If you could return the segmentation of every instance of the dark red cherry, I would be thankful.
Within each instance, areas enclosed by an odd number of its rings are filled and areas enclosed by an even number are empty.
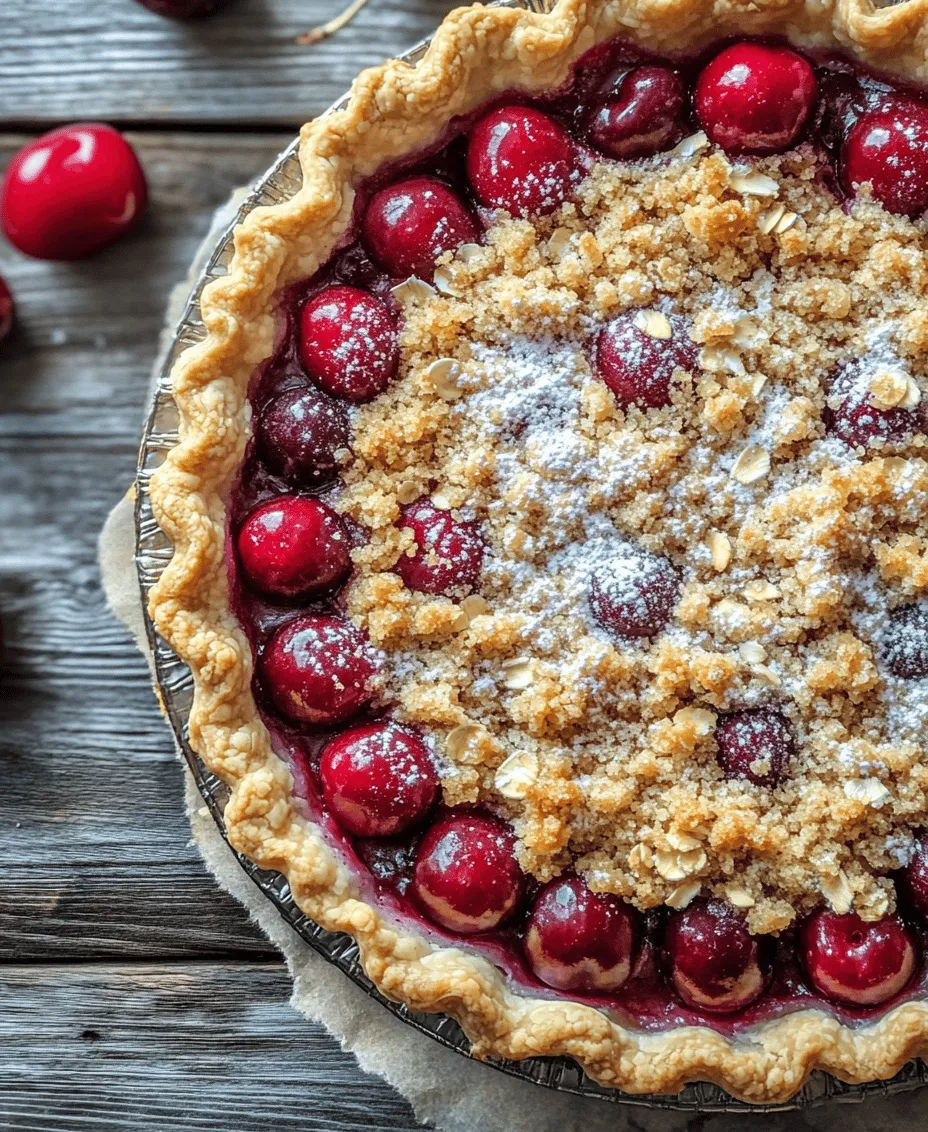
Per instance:
[[[312,486],[328,482],[336,476],[339,466],[338,454],[349,447],[351,435],[349,420],[344,407],[315,389],[303,386],[285,391],[267,403],[259,415],[255,430],[259,454],[272,472],[282,476],[294,486]]]
[[[777,785],[787,772],[788,764],[795,751],[795,738],[789,721],[779,712],[769,709],[748,709],[731,713],[720,718],[715,731],[718,762],[726,778],[747,780],[757,785],[771,787]]]
[[[439,791],[439,779],[427,747],[414,733],[391,722],[378,722],[355,728],[333,739],[322,752],[320,770],[324,798],[329,809],[344,829],[359,837],[387,837],[401,833],[421,821],[435,804]]]
[[[928,608],[920,604],[911,604],[898,607],[890,614],[881,640],[882,654],[889,671],[895,676],[908,679],[928,677]]]
[[[900,408],[880,409],[873,405],[869,387],[871,377],[856,363],[851,363],[840,368],[830,387],[828,401],[822,413],[822,418],[828,432],[838,437],[852,448],[867,447],[876,442],[895,444],[903,443],[914,433],[924,430],[924,409],[910,410]]]
[[[843,186],[851,195],[864,183],[870,183],[872,195],[887,211],[915,219],[928,209],[928,102],[909,96],[895,95],[884,106],[864,114],[849,131],[841,153],[840,169]]]
[[[366,208],[362,223],[362,235],[369,254],[389,275],[404,279],[412,275],[430,282],[433,277],[435,261],[444,251],[454,252],[463,244],[480,240],[480,230],[474,217],[459,197],[442,182],[434,178],[421,176],[411,178],[380,190],[373,196]]]
[[[928,923],[928,840],[923,833],[915,843],[914,854],[909,864],[898,874],[897,885],[901,895],[908,908],[915,912],[924,922]]]
[[[619,407],[624,408],[634,404],[644,409],[667,407],[671,402],[672,375],[678,370],[692,372],[696,365],[697,347],[688,334],[688,321],[676,314],[668,316],[670,338],[658,338],[640,328],[646,323],[644,311],[632,311],[618,316],[607,323],[599,333],[596,348],[595,365],[596,373],[614,394]]]
[[[287,623],[277,630],[266,647],[260,664],[263,683],[279,712],[295,722],[328,725],[340,722],[355,714],[372,698],[371,681],[378,667],[375,655],[365,635],[350,622],[332,616],[306,615]]]
[[[467,172],[476,198],[485,207],[504,209],[515,216],[545,215],[554,211],[571,195],[580,178],[577,154],[571,138],[559,124],[543,112],[523,106],[505,106],[491,111],[476,123],[471,133],[467,154]]]
[[[177,19],[184,19],[204,16],[214,13],[227,4],[229,0],[137,0],[142,6],[159,15]]]
[[[0,221],[8,240],[24,254],[45,260],[74,260],[92,254],[128,232],[143,214],[148,200],[145,178],[135,152],[121,134],[104,123],[77,123],[55,129],[28,144],[15,155],[6,171],[0,196]]]
[[[434,922],[457,934],[468,935],[497,927],[513,914],[522,899],[524,879],[514,853],[514,836],[509,826],[492,817],[468,814],[452,814],[435,823],[424,836],[416,855],[413,888],[421,907]]]
[[[868,92],[856,76],[847,72],[833,71],[822,74],[819,83],[819,100],[816,116],[816,131],[828,148],[835,152],[839,149],[852,126],[868,108],[869,103]]]
[[[645,65],[633,69],[622,76],[606,99],[595,107],[587,125],[587,133],[590,143],[604,153],[618,159],[632,159],[652,156],[674,146],[685,135],[685,89],[680,74],[666,66]]]
[[[589,600],[592,613],[601,627],[623,638],[651,638],[662,632],[670,619],[679,596],[680,578],[670,561],[629,545],[624,553],[598,566],[592,575]]]
[[[718,900],[700,900],[670,915],[666,925],[663,947],[669,977],[675,991],[689,1007],[711,1013],[729,1013],[746,1008],[764,993],[772,975],[774,945],[770,937],[755,936],[750,933],[743,917],[730,906]]]
[[[696,112],[701,126],[712,141],[730,153],[763,155],[782,152],[798,141],[816,101],[817,83],[812,66],[805,58],[789,48],[742,42],[726,48],[707,64],[697,79],[694,98]]]
[[[259,506],[248,515],[239,532],[237,546],[244,573],[251,585],[267,594],[288,599],[332,590],[348,575],[351,566],[347,534],[338,514],[325,504],[315,499],[293,496],[281,496]]]
[[[915,968],[917,956],[915,937],[899,916],[890,916],[878,921],[865,922],[855,912],[841,915],[823,908],[808,918],[800,930],[801,955],[809,981],[816,990],[832,1001],[854,1007],[878,1006],[900,993],[909,981]]]
[[[476,522],[455,519],[450,511],[438,509],[429,499],[424,498],[401,508],[400,528],[412,531],[415,542],[414,554],[402,553],[396,565],[396,570],[408,588],[420,592],[438,595],[459,596],[473,589],[480,575],[483,560],[484,546]]]
[[[396,321],[384,303],[369,293],[351,287],[338,285],[325,288],[306,303],[301,313],[300,352],[306,370],[322,389],[333,396],[356,403],[369,401],[383,392],[396,372],[398,361],[398,338]]]
[[[0,340],[6,337],[12,329],[15,316],[15,303],[11,292],[4,279],[0,278]]]
[[[531,968],[542,982],[561,990],[590,993],[605,993],[617,990],[629,979],[637,956],[640,934],[640,919],[636,910],[615,895],[593,893],[583,879],[577,876],[564,876],[549,883],[539,893],[529,918],[524,939],[525,950]]]

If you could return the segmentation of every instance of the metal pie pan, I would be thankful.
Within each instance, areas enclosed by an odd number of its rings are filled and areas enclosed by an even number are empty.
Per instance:
[[[143,432],[137,467],[135,559],[145,614],[146,635],[153,654],[156,682],[163,708],[207,807],[225,838],[223,814],[229,791],[223,782],[206,768],[189,744],[188,721],[193,692],[192,674],[156,631],[147,613],[148,594],[171,559],[172,546],[153,516],[149,494],[150,475],[178,440],[178,413],[172,397],[170,373],[179,354],[205,337],[198,301],[204,285],[225,273],[232,256],[232,230],[256,206],[275,204],[292,196],[301,184],[296,138],[249,191],[233,220],[215,244],[195,282],[157,376],[152,406]],[[780,1112],[833,1103],[859,1103],[869,1096],[883,1097],[916,1089],[928,1082],[928,1070],[921,1061],[911,1062],[891,1080],[851,1086],[818,1071],[791,1101],[776,1105],[757,1105],[738,1101],[714,1083],[694,1083],[675,1095],[631,1095],[593,1083],[570,1058],[560,1057],[484,1061],[498,1071],[540,1086],[617,1105],[708,1114]],[[464,1057],[471,1057],[470,1044],[457,1022],[442,1014],[417,1014],[379,994],[360,966],[356,944],[350,936],[326,932],[300,910],[292,898],[287,881],[282,875],[261,869],[243,855],[235,853],[242,868],[283,917],[309,945],[403,1022]],[[554,5],[543,0],[506,0],[506,5],[544,12]],[[427,39],[399,57],[412,65],[420,60],[429,43]],[[326,112],[342,109],[349,99],[347,93]]]

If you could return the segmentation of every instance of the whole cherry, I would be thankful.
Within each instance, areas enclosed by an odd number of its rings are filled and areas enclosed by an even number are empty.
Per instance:
[[[894,997],[905,988],[915,969],[917,954],[915,937],[897,914],[877,921],[864,921],[855,913],[840,914],[823,908],[805,920],[800,932],[801,955],[808,978],[813,987],[831,1001],[853,1007],[877,1006]]]
[[[630,547],[596,569],[591,576],[589,600],[591,612],[599,626],[620,637],[633,639],[653,638],[663,631],[671,617],[679,596],[680,578],[670,560]]]
[[[270,400],[263,408],[258,416],[255,427],[256,442],[260,456],[273,473],[283,476],[293,486],[311,486],[326,483],[335,477],[339,468],[339,454],[349,449],[351,437],[350,423],[345,407],[317,390],[304,385],[286,390]]]
[[[698,349],[688,334],[688,322],[679,315],[644,310],[625,313],[614,318],[603,327],[597,338],[595,354],[595,372],[613,393],[620,408],[636,405],[643,409],[656,409],[670,406],[672,382],[676,372],[692,373],[696,366]]]
[[[324,391],[335,397],[358,403],[369,401],[384,391],[395,373],[398,365],[398,336],[396,320],[384,303],[371,294],[352,287],[339,285],[327,287],[310,299],[302,309],[300,321],[300,353],[307,372]]]
[[[899,606],[890,613],[881,640],[881,654],[888,669],[894,676],[905,679],[919,679],[928,676],[928,607],[923,602]]]
[[[747,709],[723,715],[716,726],[717,760],[727,779],[742,779],[761,786],[773,787],[779,783],[786,774],[789,762],[795,753],[795,737],[788,719],[781,713],[771,709]]]
[[[916,840],[912,858],[908,865],[898,874],[897,883],[903,901],[924,923],[928,923],[928,838],[923,834]]]
[[[100,123],[77,123],[55,129],[28,144],[15,155],[6,171],[0,195],[0,223],[9,241],[26,255],[45,260],[75,260],[91,254],[127,233],[138,221],[147,205],[147,189],[144,174],[132,146],[115,129]]]
[[[829,394],[822,416],[827,432],[836,436],[852,448],[867,448],[874,444],[897,444],[905,442],[912,434],[925,430],[925,410],[922,404],[913,410],[902,407],[883,408],[875,405],[870,388],[871,375],[857,360],[839,366],[830,383]]]
[[[869,184],[872,196],[889,212],[916,219],[928,209],[928,101],[910,96],[896,95],[883,106],[862,115],[849,131],[841,151],[840,168],[841,180],[847,192],[855,195],[860,185]]]
[[[626,72],[614,84],[607,97],[595,105],[587,123],[587,136],[592,145],[607,155],[619,159],[630,159],[648,157],[666,150],[681,140],[685,132],[686,91],[679,73],[666,66],[644,65]]]
[[[528,921],[524,941],[525,952],[532,970],[542,982],[557,989],[588,993],[604,993],[616,991],[627,981],[634,967],[640,941],[640,917],[636,910],[615,895],[594,893],[581,877],[569,875],[554,880],[543,888],[536,899]]]
[[[450,511],[437,508],[428,498],[423,498],[401,508],[399,528],[411,531],[414,541],[412,553],[402,552],[394,568],[407,587],[418,592],[448,596],[460,596],[473,589],[480,575],[483,560],[484,546],[477,524],[473,521],[454,518]]]

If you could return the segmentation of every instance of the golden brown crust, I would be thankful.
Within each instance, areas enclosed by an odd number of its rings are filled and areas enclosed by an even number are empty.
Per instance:
[[[357,938],[366,972],[384,993],[420,1011],[442,1010],[460,1020],[478,1056],[517,1057],[569,1054],[597,1081],[631,1092],[674,1092],[691,1080],[712,1080],[745,1100],[772,1102],[788,1099],[816,1067],[852,1082],[892,1076],[909,1058],[928,1052],[928,1004],[906,1003],[870,1026],[853,1029],[818,1011],[803,1011],[763,1024],[732,1041],[704,1027],[645,1035],[630,1031],[593,1008],[569,1002],[534,999],[513,992],[490,963],[453,947],[439,947],[392,925],[361,899],[353,877],[291,800],[291,773],[273,751],[251,694],[252,657],[247,641],[230,610],[224,556],[227,493],[242,458],[251,423],[246,391],[254,367],[272,351],[275,328],[271,299],[281,287],[312,274],[337,245],[349,226],[356,184],[384,163],[438,141],[452,116],[469,112],[500,89],[551,90],[564,80],[574,59],[596,43],[620,33],[661,51],[695,47],[733,32],[783,31],[800,44],[844,47],[872,66],[916,79],[928,80],[928,0],[876,10],[867,0],[838,0],[834,4],[749,2],[562,0],[548,17],[516,9],[475,7],[456,11],[443,23],[423,61],[414,69],[395,61],[360,75],[348,107],[304,127],[300,152],[305,184],[291,201],[252,212],[235,232],[235,256],[226,276],[207,287],[200,304],[208,338],[182,355],[172,375],[183,437],[152,479],[151,496],[157,519],[175,545],[174,557],[151,596],[150,610],[158,630],[193,670],[197,689],[190,719],[191,742],[204,761],[232,787],[226,819],[230,842],[259,865],[287,875],[296,903],[327,930],[348,932]]]

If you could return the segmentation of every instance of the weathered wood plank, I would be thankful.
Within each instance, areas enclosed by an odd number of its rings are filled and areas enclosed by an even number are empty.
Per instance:
[[[296,35],[331,18],[340,6],[321,0],[233,0],[227,10],[206,20],[178,24],[158,17],[128,0],[97,0],[92,4],[63,4],[58,0],[36,0],[4,6],[4,32],[0,45],[0,121],[37,124],[89,118],[112,120],[294,126],[317,114],[346,90],[359,70],[405,50],[432,31],[454,4],[449,0],[372,0],[353,22],[329,39],[309,47],[296,45]]]

